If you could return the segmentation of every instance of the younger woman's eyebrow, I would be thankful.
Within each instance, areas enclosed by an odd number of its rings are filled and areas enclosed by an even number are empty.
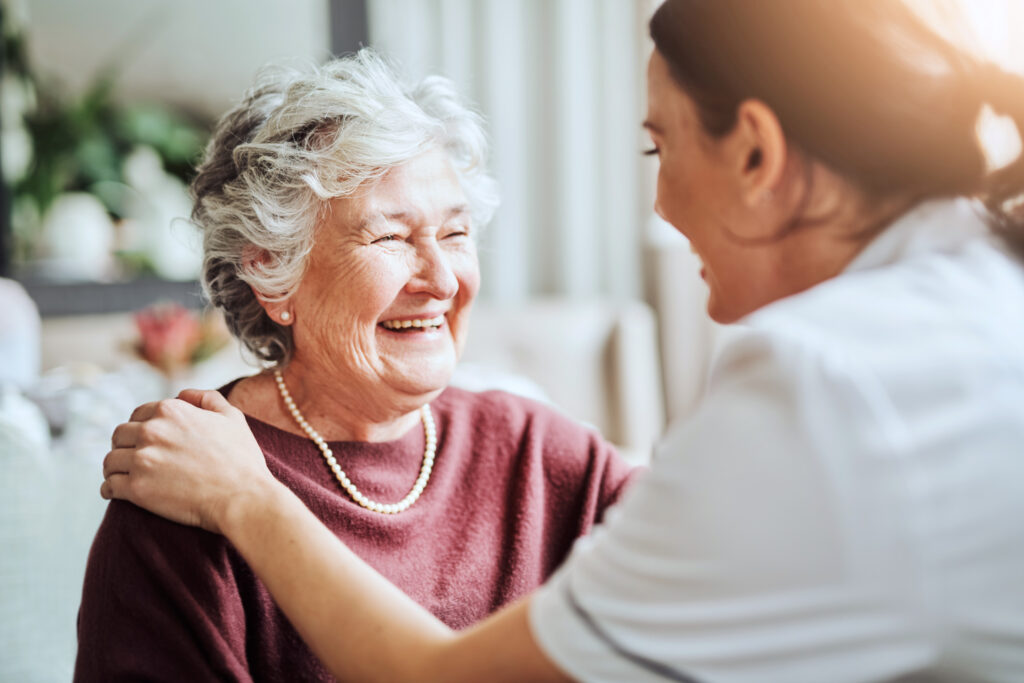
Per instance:
[[[654,133],[661,134],[662,132],[661,128],[654,123],[648,119],[642,123],[642,127]]]

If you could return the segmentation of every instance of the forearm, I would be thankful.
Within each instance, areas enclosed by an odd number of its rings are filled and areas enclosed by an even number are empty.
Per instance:
[[[257,494],[237,498],[224,515],[222,530],[258,575],[311,649],[340,680],[379,681],[423,680],[423,673],[432,668],[431,662],[455,636],[451,630],[373,570],[342,543],[286,488],[276,483]]]

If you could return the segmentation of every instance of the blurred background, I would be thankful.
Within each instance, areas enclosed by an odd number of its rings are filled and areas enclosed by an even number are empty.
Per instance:
[[[370,44],[392,59],[411,80],[436,72],[450,77],[486,117],[492,141],[491,169],[501,185],[503,203],[480,245],[483,286],[466,354],[454,382],[469,388],[504,388],[544,400],[596,427],[639,463],[668,421],[686,416],[698,402],[715,348],[729,331],[708,322],[703,311],[705,291],[686,241],[652,214],[655,162],[642,156],[647,21],[658,0],[260,0],[91,0],[3,0],[0,120],[0,534],[0,681],[69,680],[75,647],[74,624],[86,552],[105,505],[96,493],[110,432],[138,403],[175,393],[183,385],[213,387],[252,371],[216,316],[206,313],[198,285],[198,237],[189,223],[188,183],[213,121],[246,90],[259,66],[274,61],[320,61]],[[1024,72],[1024,0],[912,0],[912,4],[949,38]],[[994,158],[1016,155],[1018,141],[995,123],[981,131]]]

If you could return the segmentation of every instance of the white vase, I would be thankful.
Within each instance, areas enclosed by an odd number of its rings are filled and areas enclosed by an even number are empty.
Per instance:
[[[67,193],[59,196],[49,208],[43,220],[42,235],[42,247],[45,259],[42,265],[48,277],[61,280],[101,280],[109,276],[112,268],[115,231],[113,223],[104,205],[93,195],[86,193]]]

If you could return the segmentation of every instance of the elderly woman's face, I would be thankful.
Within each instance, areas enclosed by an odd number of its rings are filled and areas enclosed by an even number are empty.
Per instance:
[[[419,396],[442,389],[448,383],[464,344],[471,305],[479,289],[479,268],[467,201],[445,152],[432,151],[388,172],[382,180],[357,196],[332,200],[329,212],[318,229],[306,274],[293,298],[295,314],[295,359],[370,401],[386,400],[389,391],[409,396]]]

